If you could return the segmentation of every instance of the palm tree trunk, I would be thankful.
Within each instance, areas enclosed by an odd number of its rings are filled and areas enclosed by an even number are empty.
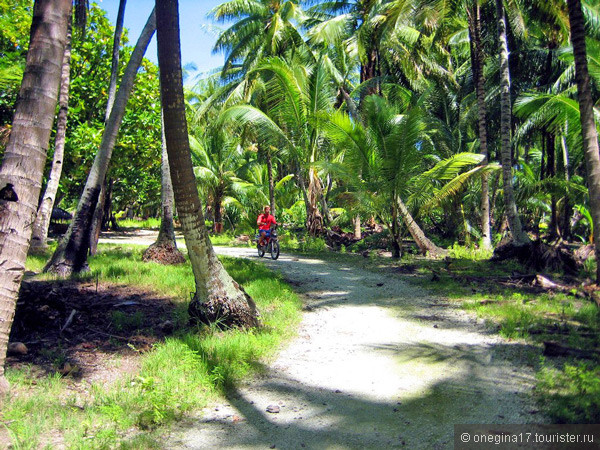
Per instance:
[[[126,4],[126,0],[120,0],[116,22],[113,43],[111,67],[111,75],[109,83],[107,105],[105,113],[105,124],[108,122],[114,103],[116,92],[120,58],[119,53],[124,19],[124,15]],[[107,181],[105,176],[95,209],[90,230],[90,234],[89,255],[96,255],[98,242],[102,226],[105,207],[107,185]]]
[[[266,157],[266,161],[268,174],[269,194],[269,203],[271,211],[271,214],[275,215],[276,213],[275,207],[274,188],[274,181],[271,152],[267,148]]]
[[[487,121],[486,116],[487,110],[485,100],[485,87],[483,55],[481,36],[481,25],[480,6],[478,0],[474,0],[472,9],[467,8],[469,26],[471,57],[471,63],[476,93],[478,108],[478,131],[480,143],[480,153],[485,157],[481,164],[483,166],[488,164],[489,153],[487,143]],[[488,173],[483,173],[481,180],[481,225],[482,235],[481,244],[484,249],[491,249],[490,201],[489,196],[489,177]]]
[[[406,206],[398,196],[396,202],[401,217],[409,232],[415,241],[416,244],[424,255],[428,253],[432,256],[443,256],[447,254],[446,250],[437,246],[427,238],[408,210]]]
[[[29,48],[21,87],[13,121],[13,126],[0,169],[0,215],[0,392],[5,392],[10,388],[4,374],[4,366],[9,335],[14,316],[18,293],[25,268],[25,262],[37,209],[47,149],[55,115],[68,28],[71,18],[72,0],[35,0]]]
[[[531,241],[524,231],[518,213],[514,193],[512,177],[511,130],[511,110],[510,87],[509,58],[506,28],[506,22],[502,0],[496,0],[497,19],[498,27],[500,49],[499,56],[500,72],[501,110],[501,163],[502,167],[505,207],[506,214],[514,244],[520,246],[528,244]]]
[[[142,257],[143,261],[154,261],[163,264],[177,264],[185,262],[185,257],[177,248],[174,224],[174,206],[173,189],[170,172],[165,135],[164,134],[164,119],[162,122],[162,143],[161,176],[161,223],[159,233],[156,241],[149,248],[145,250]]]
[[[87,259],[90,242],[90,233],[93,216],[103,182],[104,182],[117,136],[125,111],[126,105],[134,83],[137,72],[152,36],[156,28],[154,11],[153,10],[138,40],[128,63],[115,99],[115,103],[104,131],[99,149],[87,179],[77,210],[69,228],[44,270],[64,277],[87,269]]]
[[[582,12],[580,0],[567,0],[571,30],[571,38],[574,54],[581,123],[585,156],[587,179],[590,201],[590,211],[593,222],[593,232],[596,261],[600,261],[600,157],[597,132],[593,109],[593,103],[590,80],[587,63],[587,54],[585,38],[584,16]],[[597,263],[596,283],[600,283],[600,263]]]
[[[68,110],[70,82],[71,38],[71,27],[69,23],[69,28],[67,34],[67,40],[62,63],[60,93],[59,98],[59,110],[57,119],[55,141],[55,146],[52,165],[45,191],[38,209],[36,218],[33,227],[30,252],[35,253],[43,251],[47,248],[47,239],[49,226],[62,172],[65,144]]]
[[[120,0],[115,27],[113,42],[111,68],[111,75],[109,83],[107,106],[105,116],[105,123],[107,123],[110,117],[115,98],[117,87],[117,81],[119,69],[120,51],[120,45],[123,28],[125,8],[126,6],[126,0]]]
[[[182,82],[178,4],[178,0],[156,0],[157,20],[158,55],[161,85],[161,99],[163,106],[166,142],[176,203],[195,280],[196,291],[189,307],[190,316],[204,323],[217,323],[223,326],[257,326],[259,322],[257,309],[252,299],[228,274],[215,254],[206,229],[192,165],[187,125],[185,114],[185,102]]]

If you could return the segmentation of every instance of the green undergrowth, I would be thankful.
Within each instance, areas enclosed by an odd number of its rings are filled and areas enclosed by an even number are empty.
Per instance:
[[[4,429],[0,431],[0,440],[7,435],[15,449],[51,448],[124,448],[136,449],[159,448],[158,439],[162,428],[211,403],[228,388],[260,371],[269,358],[273,356],[281,342],[293,334],[299,320],[300,300],[279,277],[261,265],[243,259],[222,258],[227,271],[250,293],[261,313],[262,328],[252,330],[221,330],[216,327],[187,327],[186,308],[194,285],[190,265],[170,266],[140,262],[143,248],[132,246],[116,246],[102,245],[98,254],[90,260],[91,273],[81,278],[95,279],[102,283],[126,284],[139,287],[153,293],[168,295],[170,299],[180,305],[176,313],[184,317],[174,317],[177,327],[173,334],[146,353],[139,355],[138,368],[112,382],[78,380],[55,373],[44,374],[31,365],[17,370],[8,368],[7,376],[12,386],[11,393],[5,398],[0,418]],[[28,258],[27,269],[34,271],[44,265],[44,255]],[[114,355],[114,367],[118,372],[120,355]]]

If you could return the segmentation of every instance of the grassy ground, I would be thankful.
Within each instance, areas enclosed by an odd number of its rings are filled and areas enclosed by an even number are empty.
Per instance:
[[[490,262],[488,254],[477,253],[456,246],[451,252],[451,256],[443,260],[430,260],[408,254],[399,262],[377,256],[377,252],[372,252],[366,257],[356,254],[330,253],[328,258],[348,259],[372,269],[388,271],[406,279],[409,283],[458,303],[461,307],[483,319],[489,327],[507,339],[524,341],[539,348],[539,352],[533,356],[532,365],[536,368],[538,381],[535,394],[541,408],[556,423],[600,423],[600,355],[597,351],[600,347],[600,310],[592,298],[582,295],[580,285],[595,272],[594,264],[588,264],[576,279],[568,278],[560,273],[544,273],[548,278],[574,287],[564,292],[543,289],[531,284],[525,275],[534,273],[514,262]],[[544,342],[552,342],[571,349],[577,354],[558,357],[543,356]]]
[[[186,306],[194,285],[190,268],[186,265],[172,267],[140,262],[143,248],[132,246],[101,246],[99,254],[90,260],[91,273],[85,278],[104,283],[126,284],[161,294],[167,294],[178,306],[170,319],[176,324],[176,331],[167,339],[154,345],[151,351],[139,355],[135,373],[126,373],[112,383],[84,380],[75,381],[57,372],[42,374],[33,367],[9,368],[7,374],[12,386],[11,394],[5,399],[0,417],[3,432],[0,436],[8,436],[13,448],[44,448],[48,447],[87,448],[155,448],[158,435],[165,426],[212,401],[227,387],[261,370],[262,365],[276,350],[280,342],[290,336],[299,320],[300,300],[278,277],[264,267],[245,260],[224,259],[227,270],[253,297],[261,312],[264,326],[259,330],[242,331],[238,330],[222,331],[211,327],[191,328],[187,326]],[[41,256],[29,258],[27,270],[38,271],[47,259]],[[124,326],[125,317],[113,318]],[[115,370],[119,371],[117,360]]]

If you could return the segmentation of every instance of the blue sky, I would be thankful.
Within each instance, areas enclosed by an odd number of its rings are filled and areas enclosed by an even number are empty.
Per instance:
[[[206,17],[207,13],[213,8],[227,0],[179,0],[181,41],[182,51],[182,64],[194,63],[199,73],[206,72],[221,66],[224,59],[222,54],[213,55],[212,51],[219,28],[224,28],[224,24],[216,24]],[[155,3],[153,0],[127,0],[124,22],[124,27],[129,29],[130,44],[134,45]],[[106,11],[109,19],[114,25],[118,10],[119,0],[95,0],[99,6]],[[154,37],[145,56],[152,61],[157,63],[156,50],[156,37]]]

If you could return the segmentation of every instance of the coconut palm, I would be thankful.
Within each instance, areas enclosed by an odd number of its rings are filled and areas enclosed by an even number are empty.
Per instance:
[[[567,0],[571,30],[571,39],[575,60],[577,86],[579,102],[582,134],[587,173],[588,186],[590,193],[590,210],[593,220],[595,253],[596,260],[600,262],[600,156],[596,126],[594,118],[593,104],[587,60],[585,24],[580,0]],[[600,284],[600,264],[597,264],[596,282]]]
[[[209,15],[218,21],[234,21],[235,23],[222,33],[215,44],[214,52],[223,51],[226,56],[222,71],[223,77],[231,77],[240,78],[254,67],[263,57],[281,56],[290,48],[303,44],[303,39],[295,25],[304,21],[305,16],[297,0],[230,0],[214,8]]]
[[[269,101],[264,111],[250,105],[240,105],[229,108],[223,114],[223,120],[233,124],[253,126],[262,141],[261,145],[271,145],[279,148],[293,169],[296,182],[304,197],[307,217],[306,228],[312,235],[321,234],[323,227],[323,218],[320,205],[322,198],[323,185],[316,166],[324,151],[321,126],[321,117],[331,112],[335,99],[333,85],[324,65],[311,54],[306,53],[304,65],[297,59],[290,61],[277,57],[269,58],[261,63],[256,70],[266,74],[270,77],[266,85],[266,93]]]
[[[59,92],[62,64],[67,38],[68,25],[71,19],[72,0],[37,0],[34,5],[31,37],[23,79],[14,116],[12,130],[0,170],[0,244],[0,392],[6,392],[9,387],[4,374],[4,366],[9,334],[14,316],[18,292],[25,269],[25,261],[37,209],[47,148],[54,119]]]
[[[59,102],[59,110],[57,119],[55,141],[53,159],[50,173],[48,177],[48,181],[38,208],[33,228],[30,248],[30,252],[34,253],[42,251],[47,248],[47,239],[49,226],[62,172],[66,135],[70,81],[71,37],[71,31],[69,28],[63,59],[61,74],[61,80]]]
[[[156,0],[157,20],[158,52],[161,84],[161,98],[163,109],[167,150],[176,203],[195,280],[196,292],[189,306],[190,315],[204,323],[218,323],[224,326],[255,326],[259,324],[258,312],[252,299],[228,274],[214,252],[205,227],[201,204],[198,195],[193,171],[185,109],[181,63],[178,4],[177,0]]]
[[[90,242],[92,221],[102,186],[107,172],[114,147],[130,93],[131,93],[137,72],[147,48],[156,28],[154,9],[149,17],[145,26],[140,35],[126,68],[120,84],[110,116],[102,136],[102,141],[89,174],[73,220],[67,232],[44,269],[47,272],[55,273],[61,276],[68,276],[75,272],[79,272],[87,269],[87,259]]]
[[[419,107],[412,107],[404,112],[379,96],[369,96],[363,101],[362,122],[355,122],[342,112],[332,115],[325,128],[327,137],[337,145],[348,148],[343,165],[329,165],[332,170],[354,189],[349,194],[355,197],[361,205],[370,205],[372,213],[385,223],[395,240],[394,253],[399,257],[400,241],[399,224],[405,226],[422,252],[440,256],[446,252],[431,242],[417,223],[407,204],[412,192],[423,192],[425,186],[431,185],[431,178],[443,180],[452,179],[448,174],[457,175],[457,170],[481,161],[481,156],[472,154],[441,162],[427,173],[426,156],[434,151],[431,125]],[[450,186],[442,192],[450,193],[456,190]],[[440,200],[447,194],[437,195]]]

